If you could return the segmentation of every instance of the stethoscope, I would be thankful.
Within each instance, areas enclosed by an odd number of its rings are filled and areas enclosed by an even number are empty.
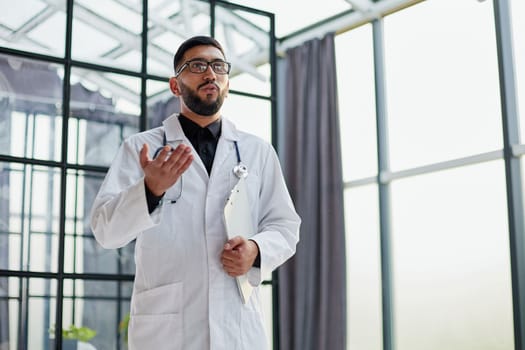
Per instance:
[[[241,161],[240,153],[237,141],[233,141],[235,147],[237,160],[237,164],[233,167],[232,171],[238,179],[245,179],[248,175],[248,169],[246,165]],[[168,144],[165,132],[163,135],[163,146],[158,147],[154,153],[153,159],[155,159],[163,148],[168,145]],[[176,203],[179,198],[181,197],[182,193],[182,175],[180,181],[181,185],[180,186],[180,190],[178,195],[175,199],[167,200],[171,203]],[[171,151],[175,150],[172,146]]]

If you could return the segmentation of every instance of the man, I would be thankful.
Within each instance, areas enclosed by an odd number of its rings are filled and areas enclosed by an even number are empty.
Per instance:
[[[130,350],[166,349],[203,350],[268,349],[263,323],[259,287],[263,276],[283,263],[295,253],[300,222],[286,188],[276,154],[270,144],[256,137],[238,130],[228,119],[221,117],[220,109],[228,91],[230,66],[219,43],[212,38],[200,36],[188,39],[179,48],[174,58],[175,75],[169,82],[171,92],[180,97],[181,113],[166,119],[161,127],[137,134],[124,141],[102,185],[93,205],[91,223],[96,240],[105,248],[119,248],[136,239],[135,251],[136,271],[132,298],[128,340]],[[249,239],[237,236],[228,240],[223,212],[228,197],[241,176],[246,182],[249,201],[249,210],[254,224],[253,232],[245,232]],[[246,276],[255,290],[244,304],[235,280],[238,276]],[[246,165],[247,171],[238,171],[238,165]]]

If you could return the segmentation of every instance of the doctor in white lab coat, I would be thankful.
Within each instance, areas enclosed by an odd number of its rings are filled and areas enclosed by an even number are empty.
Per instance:
[[[128,340],[130,350],[249,350],[267,350],[269,346],[264,328],[259,289],[263,276],[279,266],[293,255],[299,238],[300,219],[296,213],[286,187],[275,151],[267,142],[237,129],[228,119],[221,117],[220,109],[228,91],[230,66],[219,43],[210,37],[195,37],[183,42],[174,57],[175,77],[170,79],[170,90],[180,98],[181,114],[168,117],[162,126],[130,137],[122,145],[102,185],[93,205],[91,223],[96,240],[105,248],[119,248],[136,239],[135,253],[136,273],[132,298]],[[248,174],[246,180],[254,228],[249,239],[239,236],[228,240],[222,212],[228,196],[238,180],[232,169],[240,162],[247,166]],[[255,288],[246,305],[242,301],[234,278],[245,274]],[[199,134],[204,129],[208,142]]]

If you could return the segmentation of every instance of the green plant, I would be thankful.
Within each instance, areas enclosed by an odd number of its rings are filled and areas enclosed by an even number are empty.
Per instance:
[[[69,329],[62,329],[62,335],[63,339],[70,339],[82,341],[87,342],[96,336],[97,332],[91,328],[82,326],[83,327],[77,327],[74,325],[70,325]],[[50,327],[52,328],[48,331],[52,334],[54,334],[54,327]]]
[[[128,338],[128,328],[130,317],[130,313],[127,313],[119,324],[119,331],[123,337],[125,343],[127,344]]]
[[[62,334],[63,338],[66,339],[76,339],[84,342],[88,342],[91,339],[96,335],[96,331],[87,327],[77,327],[73,325],[70,325],[69,329],[63,329]]]

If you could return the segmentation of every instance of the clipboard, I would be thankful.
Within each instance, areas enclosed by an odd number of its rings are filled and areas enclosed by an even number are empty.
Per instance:
[[[245,180],[242,176],[232,190],[224,208],[224,218],[228,239],[230,239],[236,236],[250,237],[253,233],[253,224],[250,209],[250,205]],[[248,302],[253,290],[253,286],[250,284],[246,275],[236,277],[236,281],[242,301],[245,305]]]

